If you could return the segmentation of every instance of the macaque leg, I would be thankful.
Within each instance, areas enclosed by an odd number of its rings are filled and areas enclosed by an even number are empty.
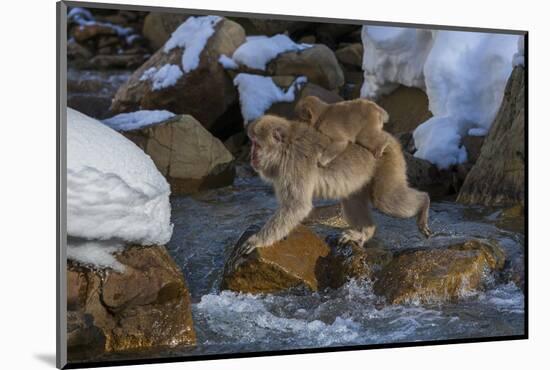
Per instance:
[[[387,192],[381,191],[373,195],[372,200],[374,206],[382,212],[394,217],[407,218],[417,216],[417,225],[419,230],[424,236],[429,237],[432,233],[429,228],[428,223],[430,202],[430,198],[428,194],[406,186],[402,186]]]
[[[370,239],[371,239],[375,232],[376,228],[371,214],[369,196],[368,184],[360,190],[342,201],[343,216],[351,227],[351,229],[345,231],[340,239],[340,242],[346,243],[350,241],[356,242],[357,244],[362,245]]]
[[[344,151],[347,147],[349,143],[347,140],[332,140],[331,144],[324,150],[320,157],[319,162],[322,166],[325,166],[333,160]]]

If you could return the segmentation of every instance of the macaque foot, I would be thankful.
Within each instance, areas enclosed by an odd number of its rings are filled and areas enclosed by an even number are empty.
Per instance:
[[[426,238],[430,238],[433,234],[433,233],[430,229],[427,224],[425,225],[419,225],[419,230]]]
[[[237,249],[233,251],[229,261],[229,265],[233,271],[244,262],[251,253],[258,248],[261,248],[262,246],[258,238],[254,234],[250,238],[240,245]]]
[[[367,231],[363,232],[351,229],[344,231],[339,239],[339,244],[347,244],[351,242],[356,244],[362,246],[373,236],[374,232],[374,227],[369,227]]]

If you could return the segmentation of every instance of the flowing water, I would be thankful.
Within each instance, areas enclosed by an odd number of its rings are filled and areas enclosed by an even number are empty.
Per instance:
[[[204,192],[194,196],[172,198],[172,218],[176,228],[168,249],[184,273],[191,292],[193,317],[198,339],[197,346],[191,349],[171,350],[169,355],[193,355],[338,346],[516,335],[524,334],[524,296],[522,290],[507,279],[498,278],[490,282],[487,290],[469,294],[456,303],[421,305],[387,305],[382,298],[374,295],[371,281],[351,281],[339,289],[312,293],[301,292],[253,295],[219,290],[224,263],[239,235],[251,224],[262,224],[276,208],[276,202],[272,190],[256,177],[239,177],[233,186]],[[393,251],[406,248],[443,246],[473,238],[497,240],[506,251],[508,271],[523,274],[524,237],[519,227],[503,227],[499,220],[500,210],[477,207],[466,207],[447,200],[432,203],[431,226],[436,235],[426,241],[418,232],[414,220],[396,219],[374,212],[378,227],[375,239]],[[315,230],[322,234],[328,232],[328,227],[318,226]]]

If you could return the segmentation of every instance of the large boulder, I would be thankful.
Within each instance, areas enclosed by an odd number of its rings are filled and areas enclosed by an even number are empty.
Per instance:
[[[385,124],[385,130],[393,134],[405,133],[414,131],[421,123],[432,117],[429,106],[428,98],[425,92],[417,88],[403,86],[399,86],[398,88],[389,94],[382,97],[376,102],[389,113],[389,122]]]
[[[149,60],[136,70],[124,85],[119,89],[114,98],[111,107],[112,113],[118,113],[134,111],[141,109],[164,109],[179,114],[191,114],[208,129],[212,128],[217,120],[237,100],[237,92],[230,77],[218,61],[221,54],[232,55],[236,48],[245,41],[245,32],[239,24],[223,18],[215,27],[215,32],[208,40],[205,47],[200,53],[199,63],[197,67],[181,75],[175,82],[166,87],[155,88],[151,80],[147,78],[146,71],[158,71],[169,64],[181,67],[183,49],[179,47],[175,47],[166,52],[162,46]]]
[[[179,25],[185,21],[189,16],[189,15],[173,13],[165,13],[151,12],[145,17],[142,32],[143,36],[148,40],[149,44],[153,50],[157,50],[162,47]]]
[[[82,356],[81,351],[113,352],[127,350],[144,349],[159,346],[194,345],[196,340],[191,313],[190,295],[182,274],[164,246],[141,247],[133,246],[127,248],[116,257],[119,262],[124,265],[124,272],[118,272],[111,270],[95,270],[69,261],[67,270],[68,346],[70,359]]]
[[[524,89],[525,81],[525,72],[523,66],[516,66],[513,71],[508,81],[501,106],[481,149],[481,153],[474,166],[466,178],[457,200],[462,203],[469,204],[500,205],[523,204],[525,193],[525,109],[526,102]]]
[[[503,269],[505,260],[505,253],[500,247],[476,240],[441,248],[419,249],[399,252],[382,270],[377,273],[374,288],[376,294],[384,296],[388,303],[392,304],[437,302],[457,300],[470,292],[483,288],[486,274]]]
[[[363,47],[362,43],[351,43],[353,44],[348,44],[336,50],[335,53],[336,57],[340,63],[346,66],[354,67],[359,70],[361,70],[362,66],[363,51]]]
[[[344,83],[344,74],[334,54],[334,52],[324,45],[316,43],[313,47],[302,50],[283,53],[278,56],[269,63],[267,68],[269,75],[283,75],[306,76],[310,82],[317,84],[329,90],[334,90],[340,88]]]
[[[317,278],[317,269],[320,258],[327,256],[330,249],[323,240],[305,226],[299,226],[285,239],[271,246],[257,249],[248,256],[240,256],[245,259],[234,269],[230,261],[237,259],[235,254],[239,247],[243,243],[260,228],[253,226],[246,230],[236,244],[225,268],[222,283],[222,288],[240,292],[253,293],[272,293],[294,288],[304,288],[315,291],[319,288],[319,282]]]
[[[139,146],[152,158],[158,169],[166,178],[171,186],[172,194],[187,194],[206,189],[231,185],[235,177],[234,158],[221,141],[210,134],[196,119],[188,115],[179,115],[160,123],[136,130],[124,132],[124,135],[133,141]]]

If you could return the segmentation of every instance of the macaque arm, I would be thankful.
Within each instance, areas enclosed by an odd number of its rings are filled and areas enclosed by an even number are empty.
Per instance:
[[[347,140],[333,140],[329,146],[324,150],[319,159],[319,163],[323,166],[327,165],[338,156],[345,151],[349,143]]]
[[[384,151],[389,143],[389,140],[384,140],[384,141],[380,143],[374,148],[373,153],[374,157],[377,158],[381,158],[384,152]]]
[[[251,238],[253,243],[257,247],[269,246],[279,241],[287,236],[310,212],[312,208],[312,189],[295,189],[288,193],[288,192],[282,197],[280,197],[280,206],[273,216],[267,222],[258,233]]]

